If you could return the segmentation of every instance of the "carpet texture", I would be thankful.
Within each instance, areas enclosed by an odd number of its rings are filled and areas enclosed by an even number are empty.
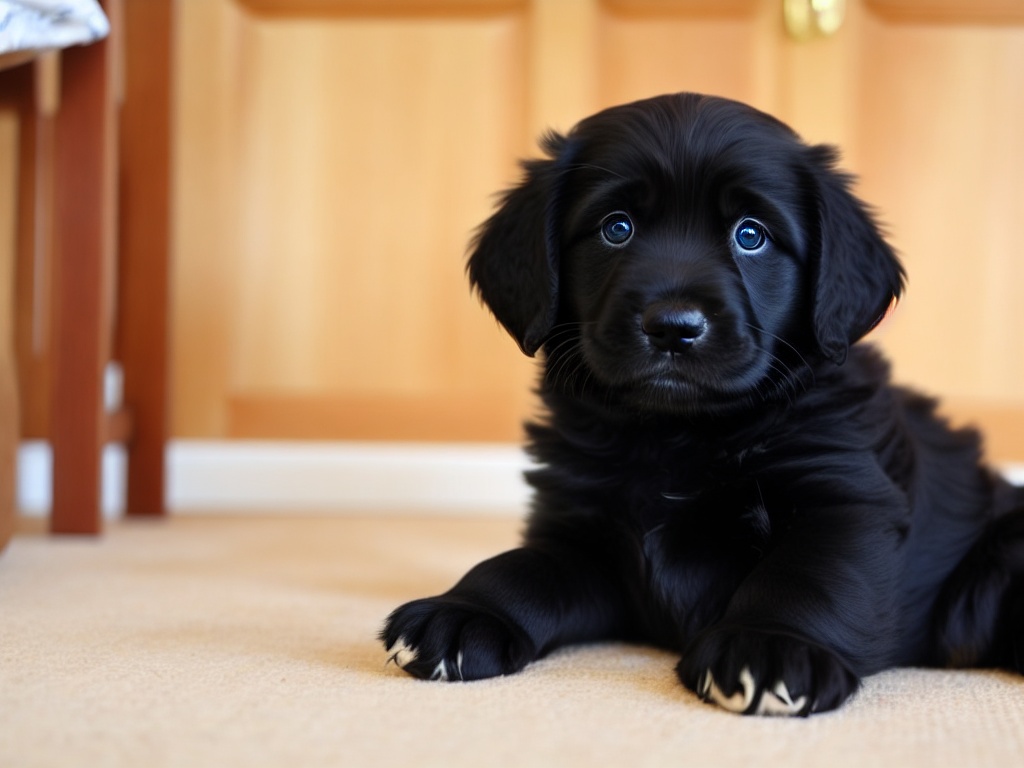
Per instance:
[[[386,612],[404,600],[441,591],[478,560],[514,545],[519,523],[510,519],[283,517],[180,517],[165,522],[116,522],[101,539],[53,538],[28,526],[0,557],[0,766],[285,766],[678,766],[1024,766],[1024,679],[991,671],[898,670],[873,676],[843,711],[802,720],[742,718],[699,702],[675,681],[673,654],[612,643],[560,651],[512,677],[472,683],[417,682],[386,663],[375,635]]]

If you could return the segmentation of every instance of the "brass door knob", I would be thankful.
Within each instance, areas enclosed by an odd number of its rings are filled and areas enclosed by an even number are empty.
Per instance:
[[[787,31],[795,40],[804,41],[819,37],[829,36],[835,33],[841,26],[845,16],[846,0],[784,0],[783,5],[784,20]]]

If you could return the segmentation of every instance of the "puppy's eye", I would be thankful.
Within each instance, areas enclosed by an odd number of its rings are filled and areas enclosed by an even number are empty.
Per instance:
[[[600,230],[602,238],[607,244],[617,248],[627,244],[634,234],[633,223],[627,214],[623,212],[615,212],[605,217],[602,221]]]
[[[769,240],[765,227],[755,219],[745,218],[737,224],[733,234],[733,239],[740,249],[750,254],[762,250]]]

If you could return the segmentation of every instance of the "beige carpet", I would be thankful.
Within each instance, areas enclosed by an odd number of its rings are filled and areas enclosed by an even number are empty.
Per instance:
[[[514,543],[518,523],[510,519],[431,519],[314,517],[194,517],[154,523],[118,522],[100,540],[55,538],[29,529],[0,556],[0,767],[42,766],[285,766],[648,766],[1024,766],[1024,679],[1003,673],[906,670],[878,675],[842,712],[800,720],[743,719],[698,702],[675,681],[671,653],[613,644],[561,651],[517,676],[476,683],[424,683],[386,666],[375,636],[383,616],[402,600],[442,590],[469,565]]]

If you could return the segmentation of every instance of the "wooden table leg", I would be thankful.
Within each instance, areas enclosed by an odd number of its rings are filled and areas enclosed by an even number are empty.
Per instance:
[[[123,366],[125,405],[131,416],[132,431],[127,443],[128,465],[126,513],[131,516],[162,515],[165,511],[165,448],[168,436],[169,318],[171,51],[173,20],[172,0],[150,0],[124,4],[125,82],[124,101],[120,115],[118,301],[116,356]]]
[[[98,533],[101,528],[101,456],[107,432],[107,421],[103,400],[103,377],[110,350],[115,207],[115,107],[112,83],[113,43],[108,39],[89,46],[67,49],[62,55],[61,105],[56,120],[55,200],[56,238],[54,278],[53,376],[51,418],[51,436],[53,451],[53,504],[50,529],[56,533]]]
[[[16,358],[14,352],[14,286],[15,278],[16,222],[18,210],[18,152],[12,150],[17,144],[18,124],[17,111],[5,110],[0,115],[0,337],[0,552],[5,547],[13,534],[16,516],[16,456],[19,439],[19,407],[16,378]],[[0,83],[7,85],[15,78],[2,78]],[[4,99],[0,95],[0,106],[7,106]],[[21,90],[19,83],[14,82],[14,90]],[[24,73],[17,73],[14,77],[24,79]],[[13,102],[18,106],[17,93]]]
[[[16,520],[16,455],[19,438],[18,431],[19,425],[17,392],[13,354],[0,354],[0,552],[4,549],[13,534]],[[10,265],[5,264],[0,266],[6,270]],[[4,280],[0,280],[0,284],[8,284]]]

